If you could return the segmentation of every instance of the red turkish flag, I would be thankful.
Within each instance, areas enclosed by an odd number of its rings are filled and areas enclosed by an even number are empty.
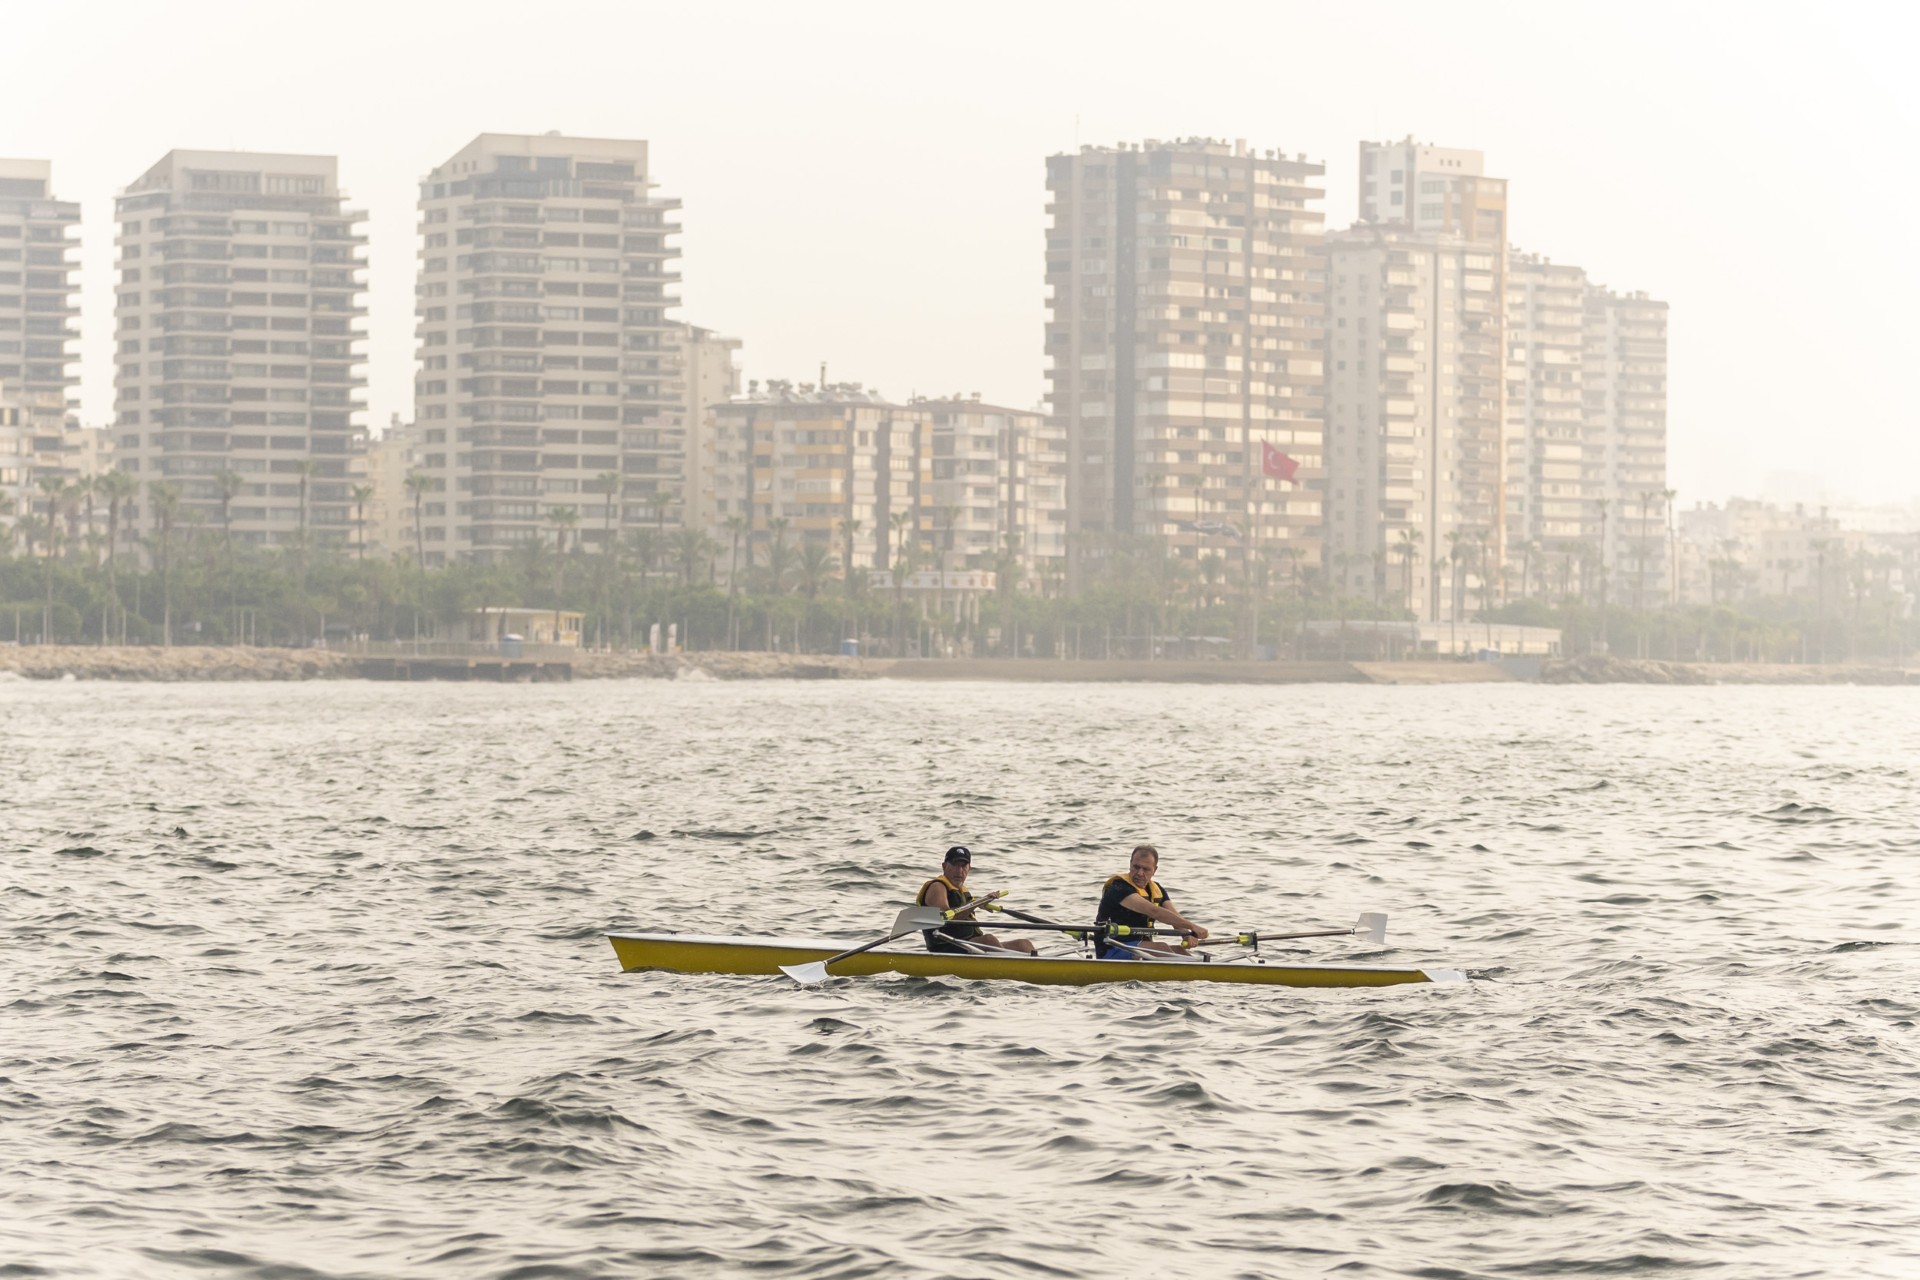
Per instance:
[[[1262,441],[1262,467],[1264,475],[1288,481],[1292,481],[1299,466],[1298,461],[1269,443]]]

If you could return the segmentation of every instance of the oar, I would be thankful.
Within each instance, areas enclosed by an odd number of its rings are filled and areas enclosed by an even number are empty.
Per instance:
[[[1092,930],[1086,927],[1062,925],[1004,906],[995,906],[993,910],[1025,922],[1032,927],[1059,931],[1077,940],[1084,940]]]
[[[1255,946],[1260,942],[1346,936],[1362,936],[1376,945],[1383,945],[1385,940],[1386,914],[1369,912],[1361,914],[1353,927],[1346,929],[1276,934],[1248,932],[1208,939],[1195,943],[1196,946],[1229,945]]]
[[[954,910],[943,911],[932,908],[911,907],[900,912],[893,924],[893,933],[819,961],[804,964],[780,966],[782,973],[805,985],[816,984],[827,979],[829,966],[914,933],[937,927],[950,921],[958,911]],[[958,909],[964,911],[1005,896],[1005,891],[1000,891]]]

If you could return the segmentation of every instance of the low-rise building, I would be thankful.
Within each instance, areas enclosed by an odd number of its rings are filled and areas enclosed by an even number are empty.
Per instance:
[[[834,548],[836,572],[888,569],[907,548],[920,560],[930,553],[933,533],[933,414],[922,406],[897,404],[855,382],[817,385],[772,381],[751,386],[747,395],[713,409],[714,471],[714,522],[709,531],[732,558],[738,544],[740,565],[765,564],[773,546],[796,549],[809,542]]]
[[[1064,582],[1067,550],[1066,453],[1064,425],[1039,410],[1023,411],[982,403],[978,394],[937,399],[915,398],[912,405],[931,414],[933,435],[932,496],[936,537],[943,569],[998,570],[1003,563],[1016,566],[1029,589],[1046,589]]]
[[[373,491],[366,505],[365,526],[360,532],[367,554],[385,557],[418,555],[417,541],[422,529],[415,526],[417,513],[423,526],[424,493],[410,487],[407,479],[418,471],[422,433],[414,422],[403,422],[396,412],[383,432],[368,442],[362,482]]]

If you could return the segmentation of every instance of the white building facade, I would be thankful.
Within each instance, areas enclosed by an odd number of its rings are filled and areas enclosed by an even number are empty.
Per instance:
[[[615,537],[629,527],[683,519],[686,404],[680,382],[675,261],[678,201],[654,196],[645,141],[483,133],[421,181],[416,419],[422,434],[418,467],[435,488],[424,504],[426,562],[493,558],[521,543],[555,536],[555,511],[573,511],[586,545],[602,544],[608,533],[598,515],[611,498]]]
[[[153,486],[164,482],[180,493],[182,507],[215,526],[223,521],[223,476],[238,476],[238,486],[224,501],[236,540],[266,546],[288,545],[303,531],[316,542],[345,546],[351,537],[350,462],[363,443],[363,327],[364,212],[347,208],[331,156],[173,151],[119,196],[116,406],[117,464],[141,482],[132,524],[151,514]]]

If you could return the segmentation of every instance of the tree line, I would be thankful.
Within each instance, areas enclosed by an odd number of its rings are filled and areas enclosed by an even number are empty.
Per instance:
[[[231,506],[244,481],[232,473],[214,477],[215,505],[188,503],[167,483],[149,485],[145,531],[126,528],[135,482],[112,470],[85,481],[45,477],[29,510],[1,508],[0,642],[307,645],[434,638],[480,607],[514,606],[582,612],[584,644],[613,649],[645,647],[654,624],[675,626],[685,648],[833,653],[850,639],[871,655],[995,654],[1043,657],[1360,656],[1370,642],[1319,623],[1407,621],[1415,616],[1414,569],[1426,552],[1416,531],[1381,552],[1311,563],[1297,546],[1246,547],[1212,536],[1075,535],[1072,575],[1062,563],[1031,570],[1012,538],[991,559],[999,586],[986,594],[907,587],[916,569],[960,567],[918,513],[896,513],[880,542],[890,581],[852,562],[859,522],[842,522],[833,542],[797,537],[783,519],[754,532],[736,515],[720,535],[666,525],[664,504],[653,526],[615,528],[612,512],[555,505],[546,511],[549,530],[491,561],[425,565],[418,513],[426,482],[410,476],[415,546],[394,556],[370,554],[365,533],[370,486],[353,486],[354,538],[309,527],[308,473],[302,474],[299,526],[284,546],[264,547],[235,534]],[[1907,598],[1895,589],[1895,560],[1816,539],[1810,586],[1795,590],[1790,569],[1775,590],[1724,546],[1712,565],[1710,604],[1677,604],[1641,566],[1618,591],[1594,543],[1526,544],[1496,567],[1487,538],[1457,531],[1429,565],[1459,625],[1503,623],[1561,628],[1564,651],[1708,661],[1902,661],[1917,646]],[[581,525],[604,516],[604,537],[588,546]]]

